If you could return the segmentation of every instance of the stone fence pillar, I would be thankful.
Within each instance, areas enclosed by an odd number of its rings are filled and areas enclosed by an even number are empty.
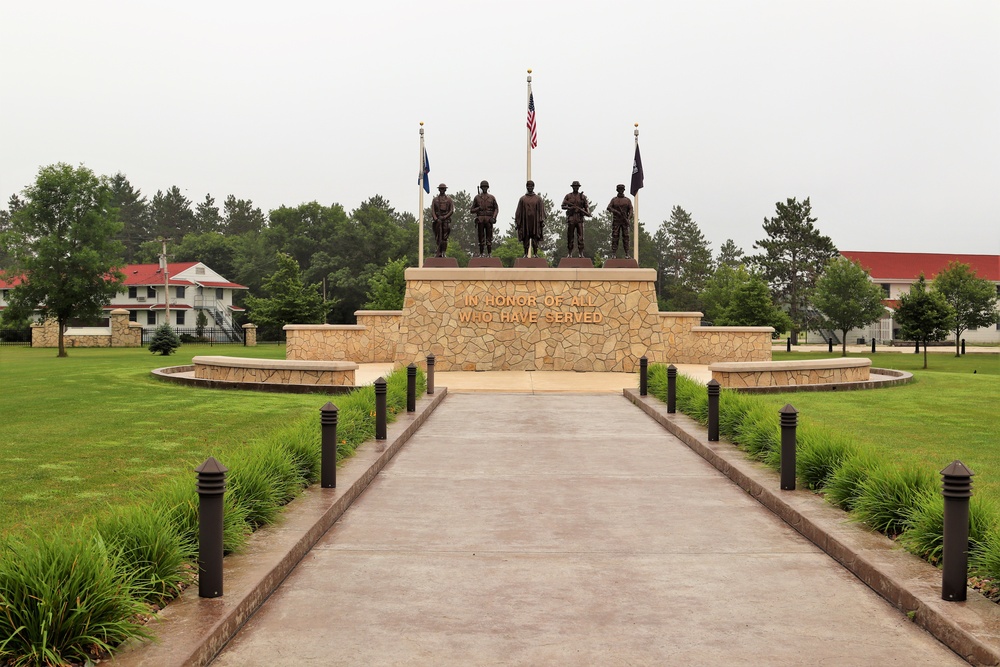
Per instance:
[[[243,325],[245,340],[245,346],[257,346],[257,336],[256,332],[257,326],[251,323]]]
[[[115,309],[110,312],[111,347],[141,347],[142,325],[128,321],[129,311],[125,309]]]

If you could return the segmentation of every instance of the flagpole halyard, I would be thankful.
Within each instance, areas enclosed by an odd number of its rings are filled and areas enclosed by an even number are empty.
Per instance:
[[[638,249],[639,247],[639,196],[638,191],[642,186],[643,175],[639,156],[638,139],[638,124],[636,121],[634,130],[635,144],[635,157],[633,167],[632,191],[634,199],[633,210],[634,227],[633,234],[633,257],[637,263],[639,259]],[[638,172],[638,187],[636,187],[636,175]]]
[[[419,133],[420,137],[420,143],[418,169],[418,189],[419,193],[418,216],[418,268],[423,268],[424,252],[424,190],[423,183],[426,177],[425,167],[426,163],[424,140],[424,124],[421,120]]]
[[[533,136],[534,115],[533,100],[531,88],[531,83],[532,79],[531,74],[532,70],[529,68],[527,71],[528,115],[526,143],[526,181],[532,179],[531,170],[532,134]]]

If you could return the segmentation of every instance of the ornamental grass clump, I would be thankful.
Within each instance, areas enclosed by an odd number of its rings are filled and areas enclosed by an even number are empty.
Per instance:
[[[734,433],[732,440],[753,458],[760,461],[766,461],[772,451],[778,451],[780,447],[780,437],[779,416],[777,412],[758,403],[746,412],[739,424],[735,426]]]
[[[830,477],[824,489],[825,498],[836,506],[847,511],[852,511],[861,491],[861,485],[880,465],[880,460],[870,451],[859,448],[856,452],[847,456]]]
[[[13,666],[81,664],[110,651],[127,639],[151,636],[139,621],[139,616],[148,610],[142,600],[150,591],[132,576],[119,550],[110,546],[97,534],[90,534],[79,527],[42,536],[32,534],[22,539],[8,537],[0,547],[0,638],[0,663]]]
[[[199,526],[198,520],[199,500],[192,475],[176,478],[159,489],[152,505],[165,514],[183,542],[192,545],[197,550]],[[223,548],[225,554],[238,553],[243,549],[251,532],[247,519],[248,510],[238,504],[228,492],[224,497],[223,522]]]
[[[254,447],[248,447],[230,454],[225,465],[229,469],[226,480],[226,496],[233,498],[235,503],[246,510],[246,521],[253,530],[274,521],[283,505],[293,498],[301,487],[296,469],[290,459],[277,443],[268,443]]]
[[[193,570],[190,564],[196,555],[194,543],[181,537],[177,527],[160,507],[132,506],[114,510],[110,515],[97,520],[97,530],[108,546],[119,551],[123,564],[133,577],[147,591],[143,599],[150,603],[160,605],[178,595],[193,579]]]
[[[900,468],[890,465],[882,465],[871,471],[869,475],[862,481],[852,510],[856,519],[865,523],[870,527],[891,537],[897,536],[904,531],[911,516],[919,506],[938,494],[938,482],[934,474],[929,470],[911,467]]]
[[[826,488],[834,474],[842,465],[845,460],[858,452],[858,446],[849,438],[827,431],[813,428],[808,423],[797,426],[796,468],[798,476],[810,490],[820,491]]]
[[[908,551],[926,560],[934,565],[940,565],[943,550],[944,498],[939,494],[934,494],[920,503],[910,514],[907,520],[905,529],[897,541]],[[975,562],[978,554],[983,553],[989,534],[997,529],[997,511],[994,505],[980,497],[973,496],[969,506],[969,542],[970,564]],[[976,570],[974,565],[970,568]],[[1000,569],[995,573],[1000,574]]]

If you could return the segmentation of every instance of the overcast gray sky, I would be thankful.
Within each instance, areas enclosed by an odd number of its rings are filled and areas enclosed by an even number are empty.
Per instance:
[[[779,199],[811,197],[818,227],[842,250],[1000,253],[1000,1],[726,1],[566,2],[524,1],[192,2],[148,3],[101,0],[0,0],[0,197],[24,189],[43,165],[64,160],[109,175],[121,170],[147,197],[176,183],[195,204],[210,192],[220,205],[227,194],[251,199],[264,210],[314,200],[351,209],[378,193],[397,209],[417,213],[418,123],[424,120],[432,183],[473,192],[480,179],[489,179],[505,220],[509,220],[525,181],[526,68],[532,68],[539,137],[531,169],[538,190],[559,201],[575,178],[602,208],[631,174],[634,122],[638,122],[646,186],[640,193],[640,219],[653,232],[677,204],[690,212],[715,250],[729,237],[748,252]]]

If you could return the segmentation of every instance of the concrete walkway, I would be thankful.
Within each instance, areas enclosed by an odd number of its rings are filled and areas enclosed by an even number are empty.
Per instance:
[[[966,664],[620,396],[549,394],[464,394],[450,396],[215,660],[215,666],[280,665],[945,665]]]

